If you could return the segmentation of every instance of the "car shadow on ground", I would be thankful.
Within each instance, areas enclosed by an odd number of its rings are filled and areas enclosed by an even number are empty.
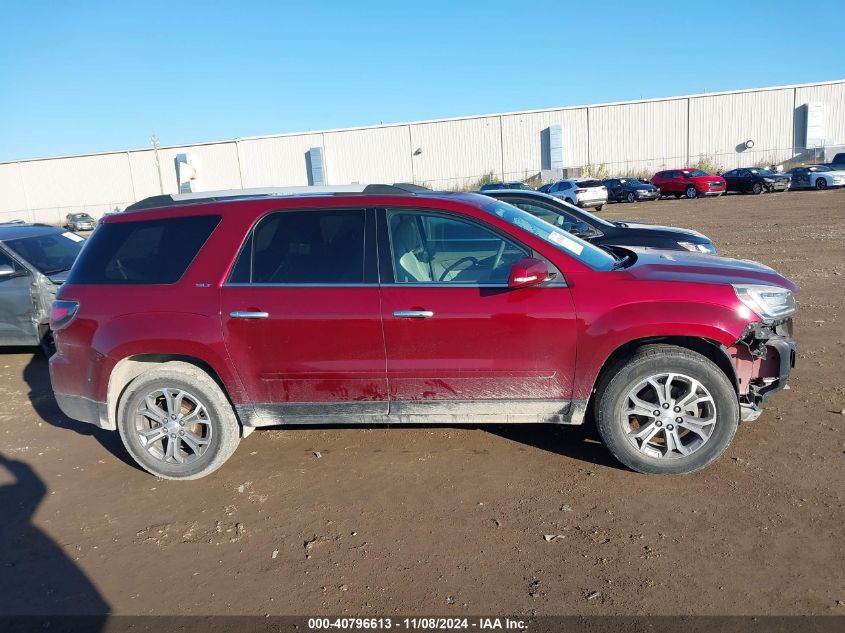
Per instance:
[[[0,524],[0,541],[3,545],[3,563],[0,567],[0,623],[6,618],[18,616],[51,616],[84,615],[84,631],[100,631],[111,609],[93,583],[55,541],[32,523],[33,516],[48,492],[47,486],[27,463],[9,458],[0,452],[0,476],[10,475],[14,481],[0,486],[0,506],[3,512],[3,520]],[[5,630],[17,630],[17,626],[46,629],[51,623],[14,620],[3,625]]]
[[[117,432],[104,430],[88,423],[71,420],[62,413],[54,397],[50,382],[48,361],[40,351],[35,351],[23,371],[23,378],[29,388],[28,396],[33,407],[40,418],[45,422],[57,427],[95,438],[106,450],[128,465],[136,469],[141,470],[126,451]],[[32,351],[26,348],[8,350],[19,354]]]
[[[627,471],[627,469],[616,460],[602,443],[593,424],[586,423],[576,426],[537,424],[518,424],[503,426],[481,427],[490,433],[509,440],[590,464]]]

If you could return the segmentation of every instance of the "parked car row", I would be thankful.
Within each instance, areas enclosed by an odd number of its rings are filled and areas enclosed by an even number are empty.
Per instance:
[[[821,190],[831,187],[845,186],[845,171],[834,168],[841,163],[845,168],[845,154],[838,154],[831,165],[812,165],[795,168],[787,172],[779,172],[759,167],[740,168],[728,171],[721,175],[711,175],[700,169],[686,168],[659,171],[648,181],[633,177],[612,178],[601,180],[593,178],[576,178],[560,180],[542,185],[538,190],[582,208],[594,208],[600,212],[607,202],[625,202],[652,201],[662,197],[693,198],[722,195],[729,192],[755,194],[783,191],[790,189],[812,188]],[[486,183],[480,188],[480,192],[503,190],[533,190],[530,186],[522,182]]]

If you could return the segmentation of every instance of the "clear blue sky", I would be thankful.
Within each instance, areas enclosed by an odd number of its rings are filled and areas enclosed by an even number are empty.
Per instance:
[[[833,0],[812,4],[790,1],[636,2],[632,1],[552,2],[445,1],[195,2],[191,0],[95,1],[0,0],[0,160],[143,147],[154,129],[164,145],[306,130],[663,96],[845,78],[845,1]]]

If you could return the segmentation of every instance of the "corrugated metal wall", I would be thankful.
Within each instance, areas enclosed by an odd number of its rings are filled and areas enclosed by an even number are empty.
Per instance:
[[[174,156],[184,152],[195,158],[201,190],[272,186],[302,186],[308,184],[306,153],[311,147],[322,147],[328,184],[379,182],[415,182],[439,188],[473,187],[485,174],[514,181],[536,175],[543,167],[543,137],[553,125],[561,126],[564,167],[569,168],[591,167],[607,174],[644,173],[705,161],[723,169],[762,163],[777,163],[793,157],[803,149],[797,146],[801,106],[809,102],[821,102],[825,106],[827,137],[832,144],[845,144],[845,81],[817,84],[526,112],[243,139],[231,141],[159,149],[160,170],[156,169],[153,149],[0,163],[0,219],[58,222],[69,212],[83,210],[98,215],[160,192],[177,193]],[[747,139],[755,142],[752,150],[742,148]]]
[[[681,167],[687,162],[687,132],[688,110],[687,99],[670,100],[589,108],[589,130],[590,152],[589,163],[593,165],[606,165],[610,173],[621,173],[647,171],[652,173],[664,168]]]
[[[561,125],[562,136],[563,162],[565,167],[578,167],[589,163],[588,148],[587,108],[576,108],[549,111],[518,113],[501,116],[503,167],[505,180],[519,180],[537,173],[542,168],[541,143],[542,134],[553,125]]]
[[[714,96],[704,96],[689,99],[689,157],[693,160],[699,157],[714,157],[715,163],[729,169],[738,166],[750,166],[762,161],[777,163],[791,158],[793,154],[794,89],[760,91],[759,92]],[[754,151],[746,150],[739,145],[748,140],[754,140]]]

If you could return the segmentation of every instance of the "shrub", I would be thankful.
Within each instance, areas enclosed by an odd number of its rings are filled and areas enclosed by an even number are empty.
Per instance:
[[[700,155],[698,161],[690,167],[696,168],[711,174],[717,174],[722,172],[724,168],[717,160],[715,156],[709,156]]]

